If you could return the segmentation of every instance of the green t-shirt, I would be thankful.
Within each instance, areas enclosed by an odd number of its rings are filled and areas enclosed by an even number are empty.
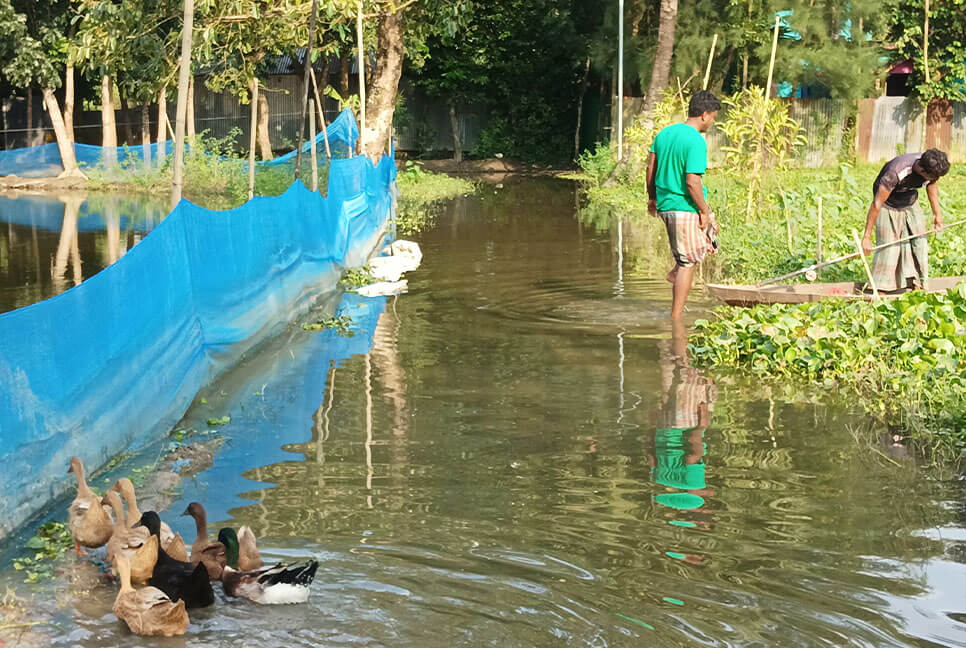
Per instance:
[[[691,173],[704,175],[707,167],[707,145],[705,139],[697,129],[685,123],[678,123],[662,129],[655,138],[650,151],[656,154],[655,186],[656,190],[656,207],[659,212],[672,211],[699,212],[688,191],[686,181],[686,174]],[[705,200],[707,198],[707,188],[703,187]]]

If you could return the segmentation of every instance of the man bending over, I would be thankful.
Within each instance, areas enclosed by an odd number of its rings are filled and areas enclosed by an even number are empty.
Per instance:
[[[695,93],[690,100],[687,121],[663,128],[657,135],[650,150],[647,172],[647,187],[649,196],[648,211],[662,219],[666,225],[671,251],[676,263],[666,277],[672,285],[672,319],[681,317],[692,285],[695,267],[706,255],[715,253],[718,226],[708,205],[702,179],[707,167],[707,146],[703,135],[713,123],[720,108],[720,101],[710,92],[702,90]]]
[[[937,149],[930,149],[922,153],[910,153],[897,156],[883,167],[873,184],[873,201],[869,208],[862,246],[864,254],[869,255],[872,250],[871,233],[875,229],[877,246],[889,243],[911,236],[925,234],[925,221],[923,212],[918,203],[918,189],[925,185],[933,216],[933,227],[938,230],[943,227],[938,195],[937,181],[949,171],[949,163],[946,154]],[[871,269],[877,289],[886,292],[925,287],[925,281],[928,277],[928,244],[924,236],[903,243],[876,250]]]

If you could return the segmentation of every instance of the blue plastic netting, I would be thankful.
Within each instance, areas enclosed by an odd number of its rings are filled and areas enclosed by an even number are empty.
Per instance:
[[[0,175],[16,175],[20,177],[49,177],[58,175],[63,169],[57,143],[49,143],[40,146],[6,150],[0,150]],[[358,137],[358,130],[353,114],[348,109],[341,112],[337,118],[327,126],[327,135],[334,158],[351,155]],[[95,145],[74,144],[75,155],[81,168],[98,167],[102,162],[104,148]],[[116,154],[118,163],[123,164],[132,158],[139,160],[143,158],[143,146],[117,147]],[[277,166],[295,161],[296,150],[271,160],[257,162],[263,166]],[[315,138],[320,162],[325,161],[324,137],[321,131]],[[151,159],[157,159],[158,144],[150,144]],[[173,152],[173,142],[169,140],[165,144],[165,156]],[[311,141],[306,141],[302,150],[306,153],[310,152]]]
[[[70,485],[65,473],[69,457],[78,455],[93,469],[126,447],[148,440],[169,428],[182,416],[196,391],[247,349],[282,327],[307,308],[318,293],[334,287],[342,267],[361,264],[380,239],[393,207],[395,164],[386,156],[375,166],[365,157],[331,160],[327,197],[312,192],[297,181],[280,197],[258,197],[233,210],[213,212],[183,200],[159,225],[120,260],[78,286],[45,301],[0,315],[0,459],[4,467],[0,481],[0,537],[8,534]]]

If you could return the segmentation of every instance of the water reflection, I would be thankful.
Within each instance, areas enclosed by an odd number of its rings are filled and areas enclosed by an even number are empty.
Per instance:
[[[167,213],[165,202],[149,196],[132,197],[115,194],[86,194],[69,193],[57,198],[19,193],[0,194],[0,313],[28,305],[56,295],[88,278],[117,260],[157,224]]]
[[[536,182],[461,201],[442,213],[436,227],[419,236],[425,265],[409,277],[410,293],[384,303],[349,297],[342,306],[357,325],[354,338],[300,332],[252,355],[241,367],[205,391],[181,425],[224,441],[209,468],[183,483],[175,513],[192,500],[205,501],[212,523],[251,524],[268,559],[315,555],[323,562],[308,605],[277,610],[222,602],[192,617],[188,646],[279,645],[284,645],[503,646],[921,646],[966,644],[961,583],[966,579],[965,485],[876,451],[853,432],[868,422],[848,406],[790,385],[771,386],[699,372],[689,365],[681,331],[667,328],[663,261],[655,264],[654,275],[616,268],[615,234],[575,223],[570,186]],[[82,610],[67,611],[52,639],[55,645],[138,646],[107,614],[115,589],[105,585],[90,588]],[[208,435],[205,421],[228,413],[232,423]],[[177,531],[191,532],[189,520],[163,514]],[[622,238],[630,246],[635,225],[626,221]]]

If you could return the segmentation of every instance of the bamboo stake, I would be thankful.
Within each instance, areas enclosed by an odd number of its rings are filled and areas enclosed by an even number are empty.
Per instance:
[[[830,260],[808,266],[793,272],[759,282],[755,286],[759,288],[779,282],[799,275],[810,271],[814,271],[837,263],[855,258],[860,256],[861,252],[856,252],[834,258]],[[921,234],[917,234],[908,236],[889,243],[882,244],[872,248],[871,251],[874,252],[895,245],[905,243],[914,239],[947,230],[966,223],[966,219],[964,219],[953,223],[944,225],[943,230],[935,229],[929,230]]]
[[[183,181],[184,151],[189,81],[190,77],[194,6],[194,0],[184,0],[184,9],[183,28],[181,48],[181,63],[179,74],[176,120],[176,128],[171,193],[171,205],[172,209],[181,201],[183,190]]]
[[[299,179],[301,170],[302,152],[305,122],[305,113],[308,100],[308,89],[310,84],[309,73],[311,69],[311,60],[314,47],[318,0],[312,0],[310,17],[309,22],[309,38],[305,56],[305,61],[302,80],[302,94],[299,112],[299,118],[296,159],[294,173],[295,179]]]
[[[309,99],[308,105],[309,113],[310,135],[310,147],[311,167],[312,171],[311,176],[312,180],[311,189],[314,193],[318,191],[318,174],[317,161],[316,138],[316,126],[315,103],[313,99]]]
[[[622,159],[623,153],[623,53],[624,41],[623,37],[624,25],[624,0],[619,0],[618,39],[618,75],[616,99],[617,105],[617,159],[619,163]]]
[[[708,85],[710,77],[711,68],[717,41],[718,37],[717,33],[713,34],[713,38],[710,50],[705,74],[702,87],[703,90],[707,90]]]
[[[852,228],[851,233],[859,255],[860,257],[873,293],[873,300],[879,300],[879,295],[871,269],[865,256],[862,252],[861,240],[856,229]]]
[[[313,68],[310,68],[310,75],[313,87],[314,95],[317,107],[319,121],[321,125],[327,158],[331,160],[331,151],[327,135],[327,127],[323,109],[323,104]]]
[[[360,154],[364,152],[364,136],[366,125],[366,102],[365,79],[365,56],[363,34],[363,25],[362,2],[360,0],[357,15],[358,66],[360,109],[360,118],[359,139],[358,146]]]
[[[823,262],[823,196],[818,196],[817,213],[817,241],[816,260],[818,266]]]
[[[924,18],[923,41],[923,52],[924,74],[926,83],[930,83],[930,75],[928,57],[928,42],[929,22],[930,0],[924,0]]]
[[[256,132],[257,128],[258,81],[257,77],[252,80],[251,109],[250,142],[248,178],[249,182],[248,200],[251,200],[254,196],[255,166]]]
[[[771,88],[773,80],[773,75],[778,39],[780,23],[780,16],[776,15],[771,54],[769,66],[768,78],[766,86],[766,100],[771,97]]]

